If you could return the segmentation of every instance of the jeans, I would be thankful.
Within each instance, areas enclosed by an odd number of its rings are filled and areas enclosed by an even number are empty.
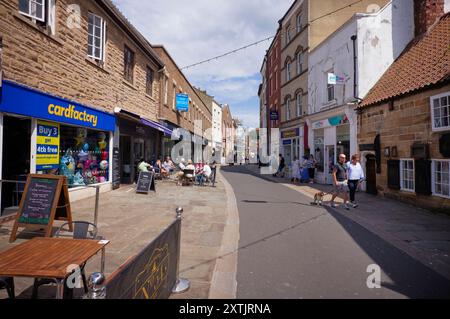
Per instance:
[[[358,187],[359,180],[349,180],[348,182],[348,186],[350,193],[350,201],[353,202],[355,201],[355,194]]]

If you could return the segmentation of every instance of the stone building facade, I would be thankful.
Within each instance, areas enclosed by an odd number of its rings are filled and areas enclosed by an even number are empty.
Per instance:
[[[138,32],[109,0],[84,1],[46,0],[37,2],[13,0],[0,2],[0,35],[3,40],[3,72],[2,99],[0,103],[0,137],[2,152],[0,163],[0,178],[18,180],[30,173],[53,173],[66,175],[71,186],[71,200],[91,195],[89,190],[83,190],[81,186],[99,184],[104,192],[123,183],[132,183],[135,179],[137,161],[141,158],[151,159],[157,156],[160,150],[160,141],[164,130],[156,123],[160,96],[160,75],[164,65],[146,39]],[[2,188],[2,208],[16,205],[20,196],[9,200],[12,191],[8,185]],[[50,139],[44,139],[41,133],[51,127],[54,133]],[[64,161],[69,164],[65,168]]]
[[[434,18],[422,20],[432,23],[418,27],[423,33],[418,35],[366,96],[358,110],[358,139],[360,154],[366,159],[367,183],[368,191],[397,199],[427,208],[450,212],[450,57],[448,50],[450,43],[450,13],[446,13],[435,23]],[[429,13],[434,16],[434,10]]]
[[[164,46],[154,44],[153,48],[166,66],[163,75],[161,82],[161,99],[160,101],[158,119],[171,129],[182,128],[190,133],[195,144],[202,144],[202,148],[206,147],[211,140],[212,116],[212,105],[206,105],[194,87],[193,87],[179,68]],[[181,93],[189,95],[189,107],[188,112],[183,112],[177,111],[176,104],[176,95]],[[163,154],[170,156],[171,150],[176,141],[172,138],[166,136],[163,143]],[[190,159],[194,158],[192,153]],[[182,156],[187,160],[186,156]],[[174,160],[178,160],[175,156]]]

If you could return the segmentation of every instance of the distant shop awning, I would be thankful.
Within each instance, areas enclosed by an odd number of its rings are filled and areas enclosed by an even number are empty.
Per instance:
[[[170,136],[172,135],[172,130],[164,126],[163,125],[153,121],[142,118],[141,119],[141,123],[145,125],[149,126],[160,131],[164,133],[165,135]]]

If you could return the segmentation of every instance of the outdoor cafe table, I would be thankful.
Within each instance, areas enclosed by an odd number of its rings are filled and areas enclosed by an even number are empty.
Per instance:
[[[66,279],[71,273],[67,267],[75,265],[81,266],[94,256],[101,250],[102,251],[101,262],[101,272],[104,273],[105,253],[105,247],[109,241],[83,239],[49,238],[44,238],[38,237],[18,245],[0,253],[0,276],[15,277],[48,278],[54,279],[57,285],[57,299],[63,299],[64,284]]]

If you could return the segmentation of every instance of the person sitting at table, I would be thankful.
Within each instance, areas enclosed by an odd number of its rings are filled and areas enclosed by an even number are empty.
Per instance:
[[[185,170],[193,170],[194,172],[194,174],[193,175],[189,174],[186,175],[187,178],[193,178],[195,175],[195,165],[194,167],[193,162],[192,160],[188,160],[187,164],[188,164],[185,168]]]
[[[164,167],[160,158],[158,158],[155,163],[155,167],[154,168],[156,173],[158,173],[163,177],[165,178],[168,177],[168,172]]]
[[[203,185],[205,181],[209,180],[212,174],[212,170],[210,166],[207,164],[205,164],[202,169],[201,174],[198,175],[197,180],[199,184],[199,185]]]
[[[138,166],[138,172],[148,172],[153,170],[153,168],[150,164],[146,162],[144,158],[141,158],[139,163]]]
[[[167,156],[165,160],[162,165],[169,174],[174,172],[173,171],[175,170],[175,166],[173,162],[170,157],[171,156]]]
[[[186,169],[186,167],[185,163],[186,163],[184,158],[182,158],[178,166],[180,170],[176,175],[177,183],[178,186],[180,186],[182,185],[182,181],[184,177],[184,169]]]

